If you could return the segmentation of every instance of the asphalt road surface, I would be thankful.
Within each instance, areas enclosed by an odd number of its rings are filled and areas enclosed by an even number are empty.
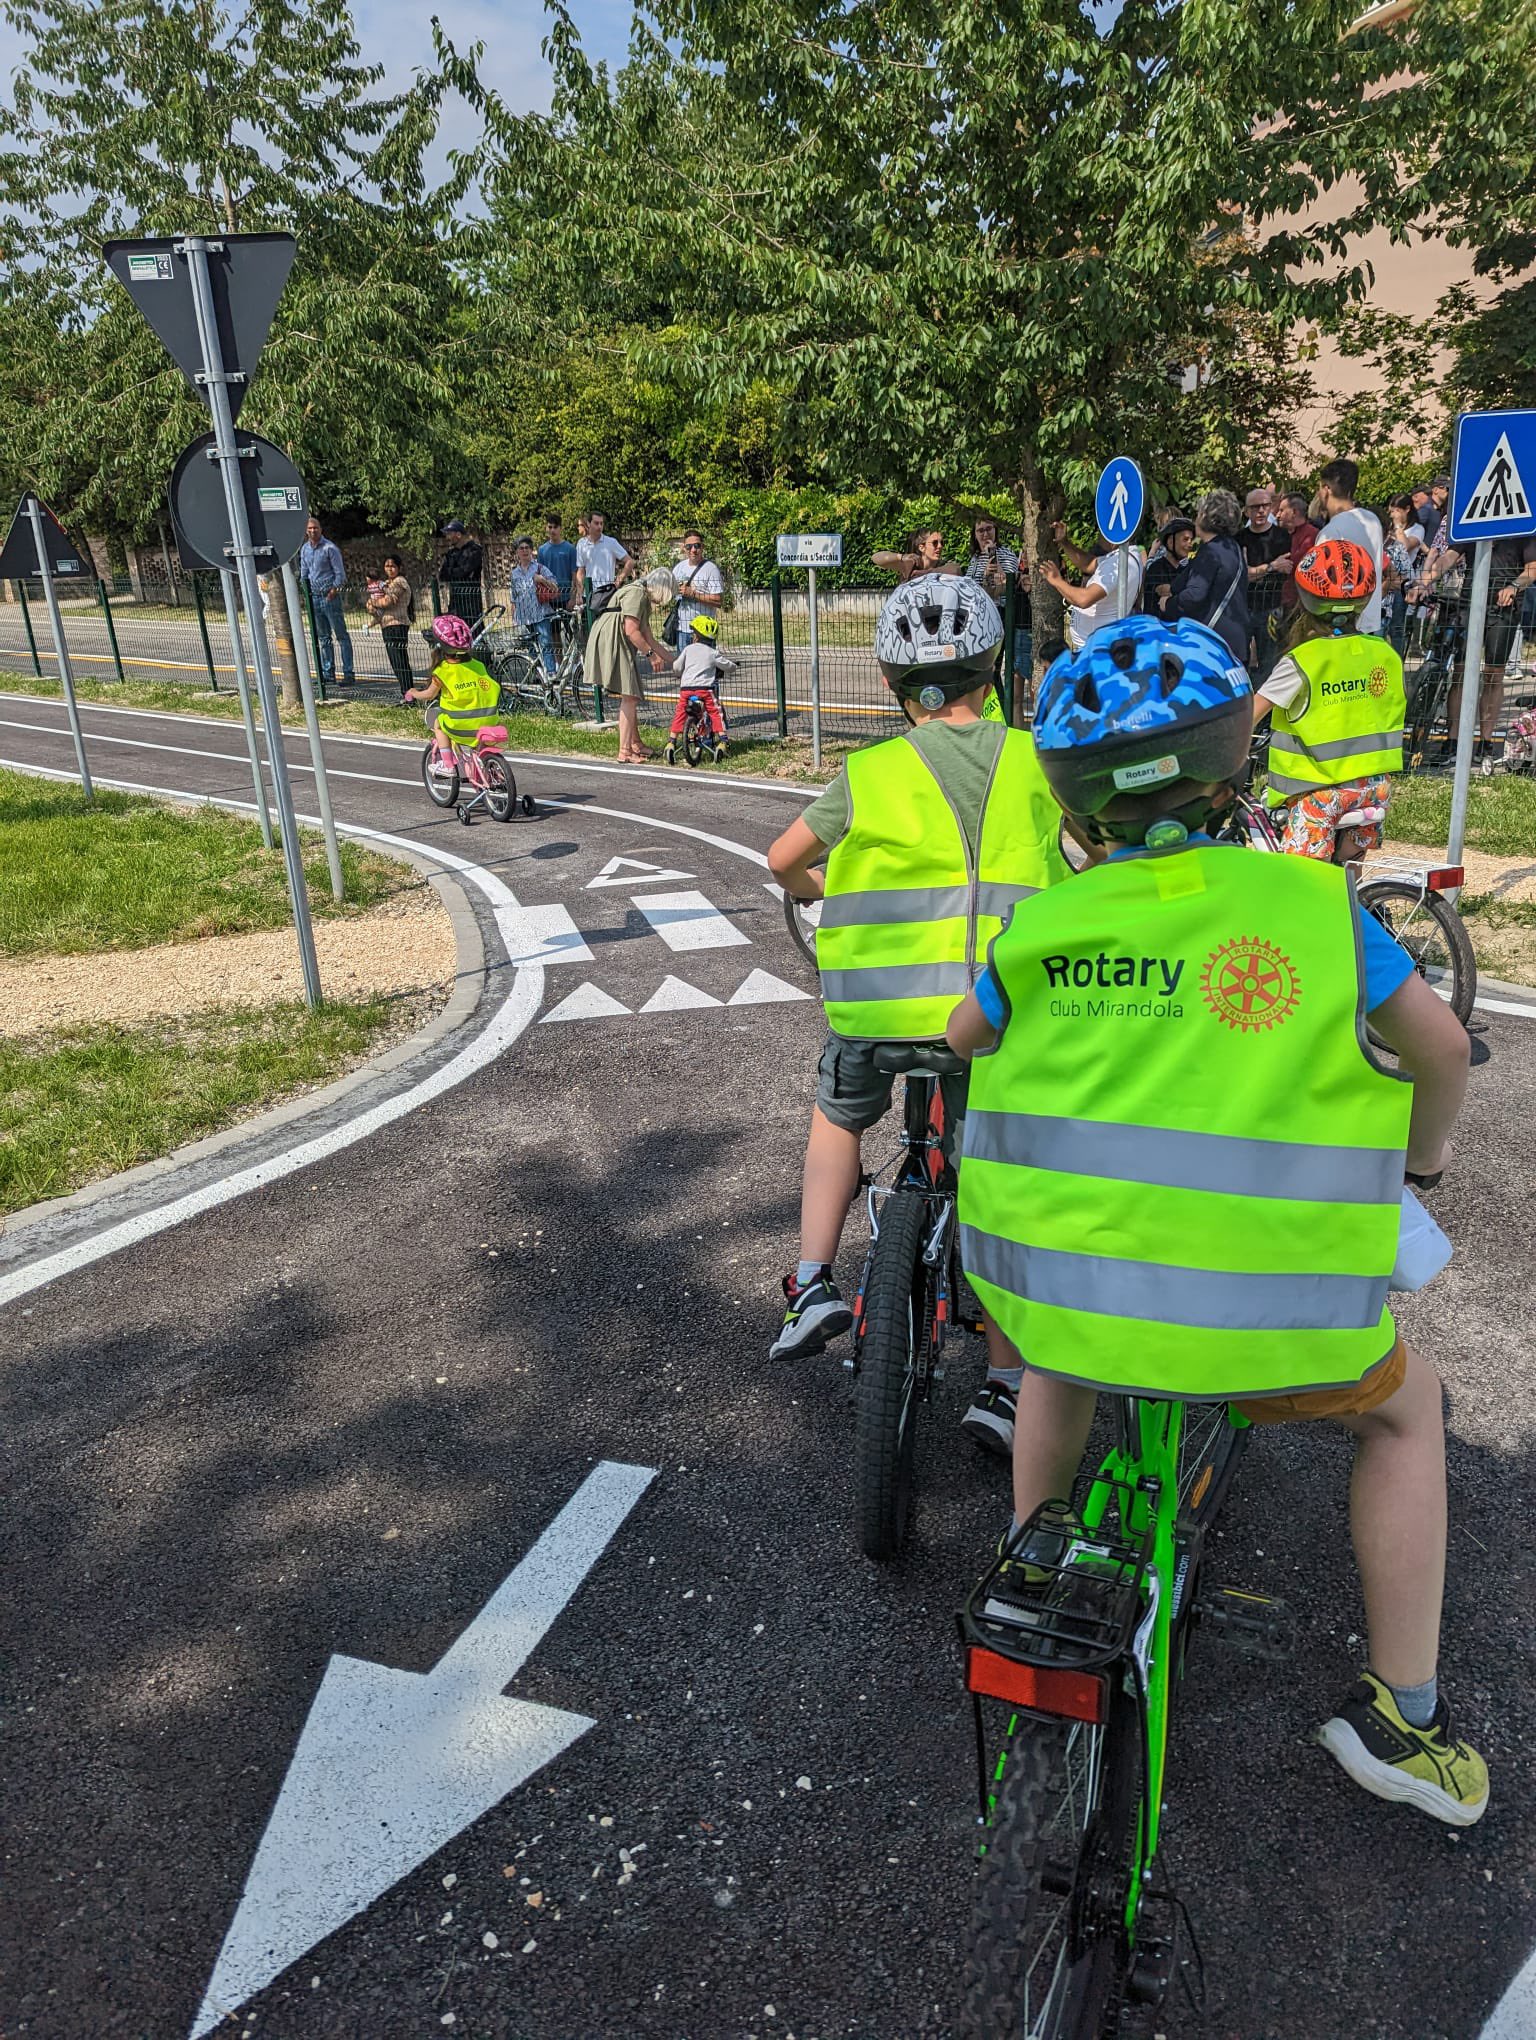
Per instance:
[[[877,1570],[853,1546],[849,1381],[835,1356],[770,1365],[821,1021],[758,857],[799,799],[709,778],[530,760],[518,780],[542,802],[536,818],[466,830],[428,806],[411,749],[331,739],[338,815],[480,863],[518,904],[480,910],[500,1001],[517,956],[542,975],[538,1017],[479,1072],[360,1142],[16,1297],[0,1315],[6,1500],[0,2030],[10,2036],[179,2036],[199,2030],[265,2035],[892,2039],[952,2033],[968,1914],[975,1765],[952,1618],[1007,1514],[1005,1469],[974,1454],[955,1430],[979,1361],[960,1355],[922,1436],[919,1520],[909,1555]],[[1300,1616],[1297,1656],[1280,1668],[1200,1648],[1183,1687],[1170,1786],[1169,1869],[1201,1937],[1210,2003],[1203,2025],[1177,2000],[1132,2031],[1196,2040],[1472,2040],[1536,1938],[1533,1688],[1533,1022],[1479,1011],[1471,1099],[1437,1211],[1458,1245],[1450,1271],[1403,1316],[1447,1378],[1453,1511],[1443,1676],[1462,1724],[1490,1757],[1492,1809],[1463,1835],[1361,1796],[1307,1739],[1354,1666],[1362,1614],[1346,1545],[1344,1441],[1317,1428],[1264,1434],[1248,1457],[1217,1541],[1217,1574],[1286,1597]],[[237,727],[87,709],[100,780],[248,797]],[[0,762],[69,770],[61,709],[0,698]]]

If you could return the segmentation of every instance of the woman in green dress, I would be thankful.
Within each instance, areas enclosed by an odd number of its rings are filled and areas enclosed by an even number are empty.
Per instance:
[[[672,653],[654,636],[650,620],[658,607],[664,610],[674,597],[674,583],[669,571],[658,568],[636,582],[620,587],[592,626],[585,653],[585,678],[589,686],[618,701],[619,762],[642,762],[656,755],[639,739],[638,708],[645,698],[641,665],[642,658],[648,671],[670,671]]]

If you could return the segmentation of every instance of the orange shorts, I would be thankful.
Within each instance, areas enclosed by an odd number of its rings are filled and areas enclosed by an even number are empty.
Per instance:
[[[1400,1336],[1389,1354],[1354,1384],[1238,1402],[1232,1406],[1253,1423],[1261,1424],[1314,1419],[1342,1418],[1363,1415],[1383,1405],[1403,1384],[1406,1368],[1406,1349]]]

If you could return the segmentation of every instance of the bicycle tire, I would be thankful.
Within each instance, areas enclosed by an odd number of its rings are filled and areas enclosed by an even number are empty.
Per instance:
[[[1003,1763],[1001,1781],[975,1881],[971,1933],[963,1972],[962,2031],[983,2040],[1096,2040],[1115,2030],[1130,1958],[1123,1913],[1131,1888],[1143,1775],[1141,1726],[1137,1702],[1113,1679],[1109,1716],[1101,1726],[1020,1715]]]
[[[817,901],[798,902],[785,892],[783,896],[783,906],[786,925],[799,952],[812,969],[816,970],[815,934],[819,919],[821,902]]]
[[[1190,1522],[1208,1528],[1223,1508],[1251,1434],[1248,1424],[1233,1424],[1228,1404],[1204,1405],[1187,1404],[1180,1440],[1177,1478],[1181,1517]]]
[[[450,809],[456,806],[460,796],[460,777],[456,764],[449,774],[434,773],[433,768],[436,746],[429,743],[424,749],[421,760],[421,774],[429,799],[439,808]]]
[[[898,1555],[910,1528],[914,1492],[919,1353],[924,1336],[927,1302],[922,1255],[929,1228],[929,1199],[918,1189],[894,1191],[885,1201],[865,1283],[856,1403],[856,1483],[860,1546],[866,1556],[879,1562]]]
[[[686,762],[691,768],[695,768],[702,762],[706,749],[705,728],[701,720],[690,717],[685,725],[683,745]]]
[[[517,796],[515,776],[508,761],[498,753],[489,753],[482,756],[480,763],[487,781],[486,806],[493,819],[499,823],[510,823],[514,817],[517,805]]]
[[[1410,880],[1386,878],[1364,879],[1356,891],[1359,901],[1410,955],[1418,972],[1428,980],[1432,964],[1424,922],[1433,925],[1444,945],[1446,963],[1442,966],[1449,978],[1447,994],[1451,1010],[1464,1026],[1470,1018],[1477,989],[1477,966],[1470,939],[1456,909],[1440,895]],[[1408,910],[1404,918],[1396,918],[1392,909],[1398,905]]]

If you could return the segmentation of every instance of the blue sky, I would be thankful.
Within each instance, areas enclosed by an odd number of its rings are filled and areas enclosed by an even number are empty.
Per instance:
[[[543,0],[440,0],[438,12],[451,38],[462,47],[479,39],[485,43],[484,74],[515,111],[543,110],[549,104],[550,74],[540,48],[548,26]],[[406,82],[415,66],[430,61],[429,7],[416,0],[353,0],[353,13],[364,55],[386,65],[391,82]],[[590,55],[620,62],[625,52],[632,10],[630,0],[575,0],[571,10]],[[22,39],[8,21],[0,19],[0,94],[9,99],[10,79],[23,53]]]

